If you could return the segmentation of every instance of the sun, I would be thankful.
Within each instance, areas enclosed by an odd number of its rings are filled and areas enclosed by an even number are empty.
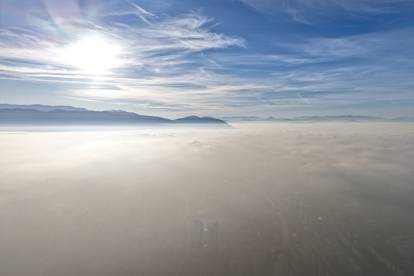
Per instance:
[[[123,48],[114,41],[99,35],[94,34],[92,35],[86,36],[62,48],[57,51],[57,57],[60,63],[77,69],[86,74],[99,75],[109,74],[114,69],[122,66],[124,62],[121,57]]]

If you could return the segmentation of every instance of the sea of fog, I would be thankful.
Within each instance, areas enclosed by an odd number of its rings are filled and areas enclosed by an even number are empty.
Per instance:
[[[237,124],[230,128],[185,127],[181,128],[64,129],[4,128],[0,131],[0,276],[129,276],[164,275],[188,276],[345,275],[414,275],[414,123],[362,123],[262,124]]]

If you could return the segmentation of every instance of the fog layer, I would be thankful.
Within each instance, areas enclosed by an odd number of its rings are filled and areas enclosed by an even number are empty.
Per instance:
[[[8,276],[165,275],[374,275],[414,275],[414,220],[412,214],[414,207],[414,124],[357,123],[321,124],[243,124],[227,129],[195,128],[48,132],[0,132],[0,275]]]

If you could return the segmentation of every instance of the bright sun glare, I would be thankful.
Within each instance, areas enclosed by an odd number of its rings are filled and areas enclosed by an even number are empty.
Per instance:
[[[122,51],[122,47],[113,41],[97,35],[92,35],[90,36],[84,37],[77,41],[63,48],[58,51],[58,58],[60,62],[75,68],[87,74],[98,75],[108,74],[115,68],[122,66],[123,62],[121,58]]]

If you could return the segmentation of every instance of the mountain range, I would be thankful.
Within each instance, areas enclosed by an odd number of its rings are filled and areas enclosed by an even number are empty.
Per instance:
[[[251,116],[237,116],[223,117],[223,120],[230,122],[414,122],[414,117],[404,117],[386,118],[374,116],[354,115],[326,115],[324,116],[304,116],[285,118],[281,117],[277,118],[273,117],[267,117],[267,118]]]
[[[228,125],[224,120],[211,117],[207,117],[191,116],[180,118],[174,120],[156,116],[148,116],[120,110],[102,111],[94,111],[83,108],[68,106],[31,105],[22,105],[0,104],[0,124],[18,124],[35,125],[39,124],[44,125],[118,125],[145,124],[201,124]]]

